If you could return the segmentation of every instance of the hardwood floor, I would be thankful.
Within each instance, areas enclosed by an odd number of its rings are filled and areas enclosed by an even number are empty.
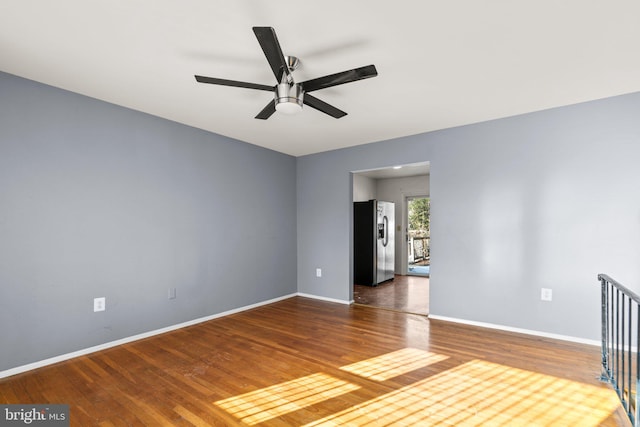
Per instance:
[[[393,281],[385,282],[375,287],[354,284],[354,302],[357,304],[365,305],[415,314],[428,315],[429,311],[429,277],[422,276],[396,275]]]
[[[596,380],[599,373],[599,348],[433,320],[421,316],[360,306],[348,306],[298,297],[117,347],[0,380],[0,403],[70,403],[71,426],[187,425],[216,425],[333,426],[337,425],[502,426],[614,426],[629,425],[611,388]]]

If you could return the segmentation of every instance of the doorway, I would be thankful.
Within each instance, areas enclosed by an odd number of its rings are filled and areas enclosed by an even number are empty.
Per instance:
[[[355,304],[365,305],[427,316],[429,307],[429,274],[408,274],[407,239],[408,224],[407,207],[407,196],[416,199],[429,197],[430,166],[428,162],[379,169],[353,172],[353,202],[361,202],[373,199],[395,203],[395,271],[394,279],[372,286],[356,283],[353,276],[353,300]],[[424,264],[428,260],[423,256],[418,262]],[[417,246],[424,241],[420,239],[414,239]],[[424,236],[424,233],[415,236]]]
[[[430,198],[426,196],[412,196],[406,198],[406,217],[407,231],[406,236],[407,248],[407,274],[411,275],[424,276],[429,277],[430,271]]]

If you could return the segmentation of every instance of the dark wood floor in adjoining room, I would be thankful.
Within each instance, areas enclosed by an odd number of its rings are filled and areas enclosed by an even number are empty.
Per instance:
[[[429,276],[395,275],[393,280],[382,283],[374,287],[355,284],[354,287],[353,298],[355,303],[365,305],[399,311],[416,314],[429,315]]]
[[[120,346],[0,380],[0,403],[70,403],[72,426],[159,426],[262,425],[285,426],[386,426],[390,425],[415,426],[609,426],[628,425],[611,387],[597,381],[600,359],[597,347],[431,320],[424,316],[360,306],[351,306],[297,297]]]

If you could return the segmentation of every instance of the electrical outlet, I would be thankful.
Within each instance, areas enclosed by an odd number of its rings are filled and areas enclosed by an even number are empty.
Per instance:
[[[541,300],[544,301],[552,301],[552,289],[545,288],[541,288]]]
[[[176,288],[169,288],[168,293],[168,299],[175,299],[176,297]]]
[[[94,298],[94,302],[93,309],[94,307],[94,312],[105,311],[106,307],[106,298],[104,297],[100,297],[98,298]]]
[[[322,272],[321,268],[316,268],[316,277],[322,277]]]

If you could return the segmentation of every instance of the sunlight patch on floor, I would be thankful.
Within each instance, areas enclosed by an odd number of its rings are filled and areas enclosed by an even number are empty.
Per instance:
[[[290,381],[278,384],[237,396],[215,402],[213,403],[223,409],[243,422],[250,425],[257,424],[338,396],[360,388],[361,387],[323,373],[317,373]]]
[[[446,356],[413,348],[405,348],[400,350],[362,361],[342,367],[340,369],[359,376],[378,381],[384,381],[430,365],[449,358]]]
[[[480,360],[474,360],[454,368],[311,423],[306,426],[412,425],[491,426],[535,426],[558,425],[589,427],[598,425],[617,409],[619,402],[611,390]]]

